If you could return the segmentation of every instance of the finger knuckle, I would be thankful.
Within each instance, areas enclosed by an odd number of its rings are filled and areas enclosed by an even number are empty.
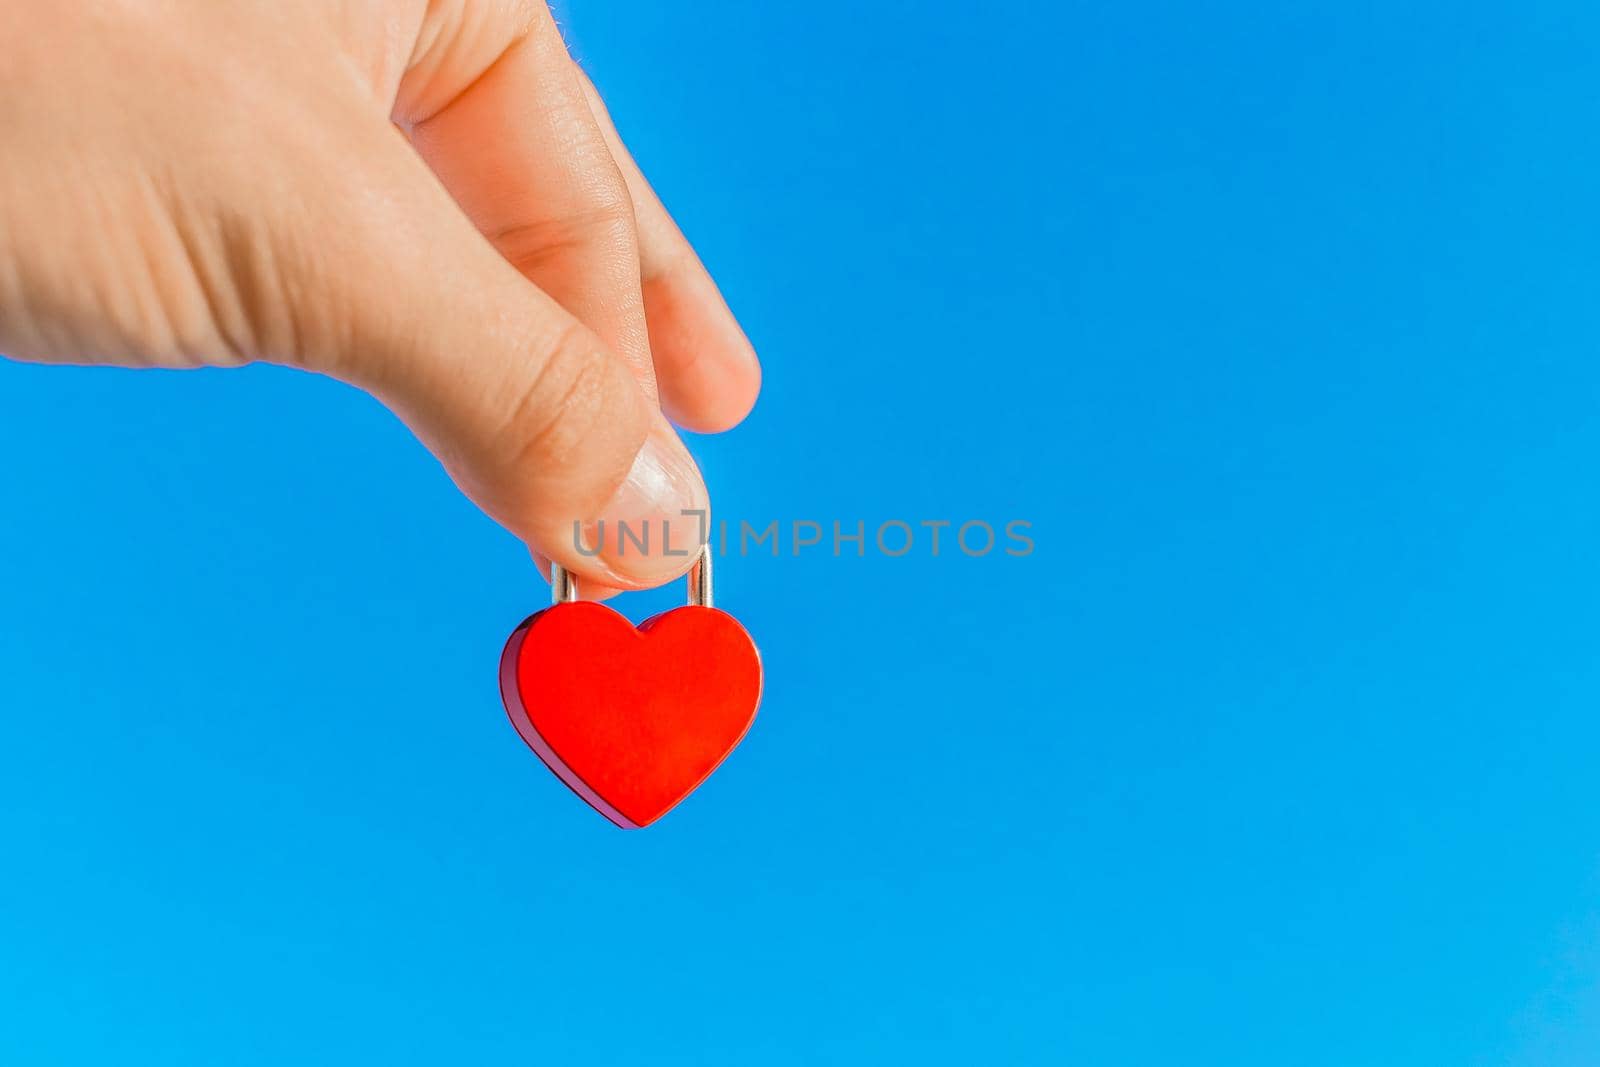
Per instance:
[[[560,213],[543,217],[523,218],[489,230],[487,237],[505,259],[524,273],[536,273],[543,265],[563,263],[572,256],[593,250],[620,255],[634,255],[636,247],[635,221],[632,203],[625,189],[611,190],[587,190],[581,198]]]
[[[539,369],[514,396],[507,424],[510,439],[516,442],[516,462],[551,472],[579,468],[586,449],[601,430],[630,411],[626,389],[632,388],[611,360],[599,350],[596,340],[576,321],[557,328],[546,343]]]

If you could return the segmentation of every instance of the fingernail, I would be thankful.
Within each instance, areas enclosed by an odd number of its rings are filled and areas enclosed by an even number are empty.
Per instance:
[[[698,467],[672,429],[659,419],[623,482],[594,523],[585,532],[592,553],[617,576],[644,585],[658,585],[686,572],[709,533],[709,497]]]

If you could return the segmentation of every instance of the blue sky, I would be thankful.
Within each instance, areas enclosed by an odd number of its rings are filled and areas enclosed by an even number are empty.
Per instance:
[[[459,497],[426,453],[374,402],[337,384],[272,369],[170,375],[0,365],[0,590],[0,1059],[15,1063],[1158,1064],[1591,1064],[1600,1053],[1600,561],[1597,265],[1596,10],[1588,4],[1060,4],[674,5],[574,0],[564,22],[641,161],[712,267],[767,363],[766,394],[745,428],[695,442],[720,516],[734,522],[1028,521],[1032,554],[756,555],[722,561],[718,599],[755,633],[768,668],[765,704],[751,736],[709,784],[655,828],[625,835],[584,809],[525,751],[497,704],[495,665],[505,633],[548,595],[520,547]],[[680,598],[668,589],[621,602],[638,619]]]

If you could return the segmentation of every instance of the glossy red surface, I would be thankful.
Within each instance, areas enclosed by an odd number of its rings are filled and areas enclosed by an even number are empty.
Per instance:
[[[688,606],[658,615],[635,628],[625,617],[600,603],[578,602],[556,605],[531,617],[511,635],[502,658],[501,687],[508,714],[523,739],[574,792],[620,827],[637,828],[654,822],[700,785],[742,739],[754,719],[761,692],[762,670],[758,652],[748,633],[731,615],[713,608]]]

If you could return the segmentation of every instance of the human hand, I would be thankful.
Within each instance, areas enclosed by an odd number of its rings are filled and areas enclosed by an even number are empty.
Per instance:
[[[569,57],[544,0],[109,0],[64,4],[0,0],[8,33],[0,96],[0,352],[25,360],[174,367],[274,362],[330,375],[369,391],[394,410],[435,453],[464,492],[535,551],[582,576],[585,595],[658,584],[685,570],[685,553],[697,546],[703,523],[679,514],[709,507],[700,473],[661,411],[694,431],[724,430],[744,418],[760,389],[757,359],[709,277],[627,154],[590,85]],[[648,554],[620,540],[618,522],[650,531]]]

